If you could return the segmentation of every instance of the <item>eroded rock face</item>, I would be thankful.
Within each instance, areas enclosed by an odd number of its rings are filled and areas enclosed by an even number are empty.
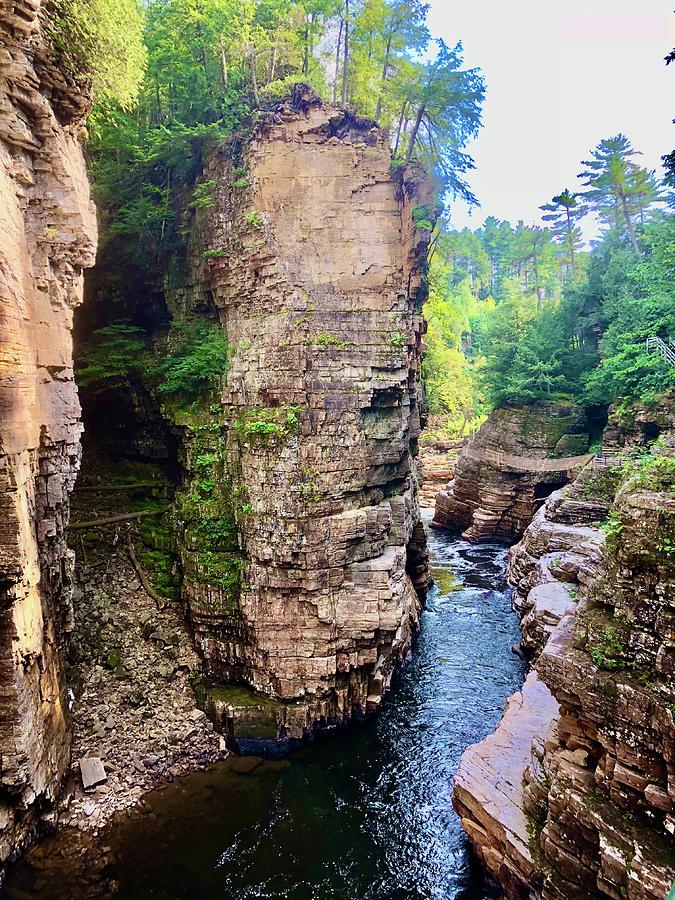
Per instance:
[[[433,525],[461,531],[467,539],[476,541],[503,540],[511,541],[520,537],[546,496],[567,482],[569,475],[565,472],[531,472],[494,461],[494,454],[500,452],[517,457],[543,461],[548,457],[572,457],[586,452],[588,437],[577,407],[561,405],[496,409],[464,449],[455,469],[454,479],[437,496]]]
[[[553,707],[539,722],[518,783],[509,762],[518,754],[497,752],[501,742],[521,733],[533,720],[510,705],[495,734],[466,753],[457,776],[455,799],[466,830],[493,878],[501,883],[508,898],[618,898],[663,900],[675,880],[675,747],[673,656],[673,600],[675,596],[675,573],[670,552],[675,516],[673,491],[647,490],[639,481],[628,479],[613,501],[618,476],[597,463],[586,468],[573,485],[551,496],[510,556],[510,577],[515,586],[515,605],[523,617],[523,642],[534,654],[542,650],[535,667],[543,688]],[[504,822],[518,821],[523,812],[527,820],[527,852],[523,851],[523,829],[505,828]],[[596,524],[613,507],[607,538]],[[509,800],[503,783],[521,785]]]
[[[197,222],[192,257],[196,280],[191,301],[210,303],[227,334],[232,355],[220,406],[184,428],[184,461],[193,490],[206,457],[220,487],[198,503],[198,516],[179,498],[184,589],[197,642],[209,674],[220,681],[244,683],[282,702],[272,716],[271,733],[299,738],[314,722],[341,722],[376,708],[398,661],[407,655],[420,612],[417,588],[426,587],[425,542],[418,511],[415,448],[420,425],[420,368],[427,233],[414,227],[413,207],[428,200],[410,177],[393,177],[387,140],[374,124],[323,104],[308,88],[302,88],[255,131],[250,146],[235,164],[230,148],[213,154],[203,176],[213,187],[213,205]],[[215,553],[203,528],[204,514],[232,523],[230,542]]]
[[[69,763],[69,733],[62,650],[71,619],[70,582],[72,555],[65,542],[69,498],[80,460],[80,412],[72,372],[71,313],[82,297],[82,269],[94,264],[96,225],[78,135],[89,101],[51,66],[46,56],[40,2],[18,2],[0,5],[0,321],[2,347],[0,465],[0,591],[0,692],[2,699],[0,714],[0,864],[25,843],[37,817],[55,798]]]

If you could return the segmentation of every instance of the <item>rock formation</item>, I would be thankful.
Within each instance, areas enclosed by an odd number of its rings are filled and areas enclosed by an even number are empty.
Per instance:
[[[545,497],[570,479],[567,471],[526,471],[516,463],[498,462],[496,454],[543,461],[550,457],[573,457],[585,452],[588,442],[585,423],[578,407],[561,404],[552,405],[496,409],[465,447],[455,469],[454,477],[437,497],[433,525],[461,531],[466,538],[476,541],[513,540],[520,537]]]
[[[239,691],[223,703],[238,736],[259,732],[269,737],[298,738],[315,723],[341,722],[375,709],[398,661],[408,653],[420,606],[416,587],[426,587],[424,537],[419,521],[414,450],[420,427],[420,364],[427,232],[415,227],[412,212],[423,199],[411,178],[392,175],[387,138],[373,123],[325,105],[307,88],[296,88],[293,98],[257,127],[249,146],[235,165],[229,147],[210,155],[203,175],[212,186],[213,205],[196,218],[190,250],[192,282],[183,294],[193,310],[210,306],[228,337],[231,358],[220,402],[199,419],[178,417],[190,487],[178,497],[178,513],[184,596],[207,673],[218,681],[244,683],[281,703],[265,715],[272,725],[249,725],[252,700],[237,714]],[[204,522],[233,523],[227,539],[214,541]],[[219,486],[199,497],[199,482],[206,476]]]
[[[521,695],[512,700],[495,734],[465,752],[457,777],[454,801],[465,828],[492,877],[501,884],[507,897],[663,899],[675,880],[675,745],[674,639],[672,626],[675,579],[671,550],[675,533],[674,455],[666,402],[657,423],[642,411],[643,422],[632,421],[627,433],[614,416],[605,432],[606,444],[640,446],[666,428],[666,445],[619,471],[596,462],[588,466],[573,485],[551,496],[510,556],[510,576],[516,587],[515,604],[523,616],[524,644],[534,653],[542,651]],[[538,720],[519,711],[531,709],[532,678],[544,693],[537,702]],[[523,746],[525,731],[533,737],[530,753]],[[597,528],[600,519],[607,519],[603,532]],[[505,744],[513,748],[508,754],[499,752]]]
[[[90,100],[65,79],[49,60],[40,3],[35,0],[18,0],[0,5],[0,316],[2,340],[0,467],[1,474],[0,575],[2,595],[0,626],[0,760],[0,864],[26,842],[37,818],[54,801],[69,763],[69,715],[65,692],[63,647],[71,620],[70,582],[72,555],[65,542],[69,497],[80,461],[80,410],[73,380],[71,330],[73,309],[82,298],[82,270],[95,262],[96,223],[78,137]]]

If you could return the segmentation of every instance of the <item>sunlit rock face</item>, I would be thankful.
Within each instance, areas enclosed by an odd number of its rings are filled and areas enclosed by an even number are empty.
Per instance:
[[[68,499],[80,460],[80,410],[73,378],[71,330],[73,309],[82,299],[82,269],[94,264],[96,225],[78,136],[89,100],[47,62],[41,3],[20,1],[0,7],[0,416],[0,760],[0,864],[25,843],[37,818],[55,800],[69,763],[69,731],[63,668],[63,648],[71,617],[70,582],[72,555],[65,545]]]
[[[454,477],[436,497],[433,525],[461,531],[468,540],[479,541],[500,540],[513,541],[520,537],[547,495],[568,481],[569,473],[524,471],[516,466],[498,464],[493,455],[498,453],[540,461],[553,457],[572,457],[585,452],[589,442],[585,422],[578,407],[568,404],[551,404],[539,406],[504,408],[493,411],[481,428],[465,447],[455,468]]]
[[[220,681],[241,681],[283,702],[275,714],[280,734],[298,737],[315,722],[341,722],[376,708],[398,661],[407,655],[419,612],[418,592],[427,585],[424,535],[419,519],[415,454],[420,424],[420,364],[428,232],[414,226],[413,208],[430,200],[411,172],[392,175],[390,151],[384,134],[371,122],[323,104],[308,88],[296,88],[293,98],[263,120],[236,161],[229,146],[208,159],[203,178],[213,186],[213,205],[199,217],[192,239],[192,278],[186,303],[212,305],[227,334],[232,354],[221,402],[209,428],[187,426],[184,437],[186,467],[198,477],[197,444],[222,458],[220,482],[227,482],[227,502],[236,521],[241,572],[236,592],[209,575],[203,543],[187,527],[182,538],[184,589],[197,642],[209,674]]]

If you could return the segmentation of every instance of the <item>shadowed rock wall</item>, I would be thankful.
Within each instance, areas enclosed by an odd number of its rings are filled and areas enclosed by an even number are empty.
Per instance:
[[[65,543],[69,493],[80,461],[80,410],[73,378],[71,332],[73,308],[82,300],[82,269],[94,263],[96,226],[78,134],[89,105],[88,98],[61,76],[47,60],[40,2],[21,1],[0,5],[0,336],[2,343],[0,377],[0,755],[0,864],[24,844],[38,815],[55,799],[69,762],[69,728],[63,669],[63,645],[71,622],[70,583],[72,556]]]

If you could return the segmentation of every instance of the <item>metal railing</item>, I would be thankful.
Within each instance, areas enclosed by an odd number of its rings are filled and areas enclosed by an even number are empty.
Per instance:
[[[671,365],[675,365],[675,342],[669,338],[667,343],[657,336],[653,336],[646,339],[646,347],[648,352],[657,352]]]

